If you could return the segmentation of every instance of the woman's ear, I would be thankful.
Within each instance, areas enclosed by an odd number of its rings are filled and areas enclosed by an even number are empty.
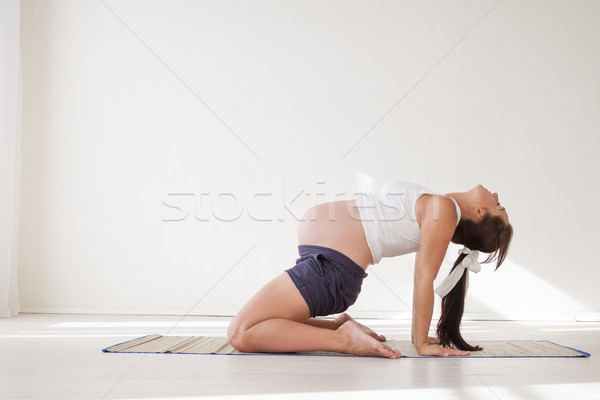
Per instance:
[[[474,214],[475,218],[477,221],[481,221],[483,220],[486,213],[486,211],[484,208],[474,207]]]

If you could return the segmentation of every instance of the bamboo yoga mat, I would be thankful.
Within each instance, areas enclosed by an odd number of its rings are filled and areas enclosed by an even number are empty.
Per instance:
[[[225,337],[185,336],[164,336],[156,334],[152,334],[108,347],[101,351],[111,353],[158,353],[191,354],[238,355],[255,355],[259,354],[266,355],[281,355],[281,353],[242,353],[233,348]],[[470,358],[503,358],[526,357],[590,357],[589,353],[554,343],[549,341],[484,341],[471,343],[483,347],[482,351],[471,352]],[[403,357],[415,358],[424,357],[419,355],[410,341],[388,340],[385,344],[400,351]],[[351,356],[347,354],[316,351],[310,352],[286,353],[284,355]]]

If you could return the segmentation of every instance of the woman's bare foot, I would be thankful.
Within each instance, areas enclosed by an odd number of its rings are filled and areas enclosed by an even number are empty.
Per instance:
[[[356,323],[365,333],[381,342],[386,342],[386,337],[382,335],[376,333],[368,327],[357,322],[347,313],[343,313],[336,318],[335,319],[336,324],[340,327],[348,321],[352,321]]]
[[[395,359],[400,358],[401,354],[398,350],[394,350],[379,341],[372,336],[365,332],[357,322],[353,320],[349,320],[344,323],[335,331],[340,337],[344,344],[344,352],[346,353],[364,356],[370,356],[385,357]]]

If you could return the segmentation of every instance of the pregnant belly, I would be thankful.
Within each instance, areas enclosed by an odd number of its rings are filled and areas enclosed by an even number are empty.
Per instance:
[[[364,269],[372,262],[371,254],[367,244],[365,234],[355,200],[348,200],[320,204],[309,209],[304,215],[298,229],[298,239],[300,245],[317,245],[332,248],[344,254]]]

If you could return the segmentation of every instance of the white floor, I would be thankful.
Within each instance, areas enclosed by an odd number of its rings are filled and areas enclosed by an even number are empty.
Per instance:
[[[591,358],[489,359],[405,359],[393,360],[357,357],[270,356],[219,356],[152,354],[120,354],[102,353],[101,349],[120,342],[152,333],[168,334],[224,336],[229,319],[214,317],[136,316],[46,314],[22,314],[14,318],[0,319],[0,399],[180,399],[213,397],[223,400],[234,398],[287,399],[305,398],[316,399],[400,398],[421,399],[600,399],[600,323],[513,322],[501,321],[464,321],[463,333],[468,340],[549,340],[592,353]],[[410,331],[410,320],[360,320],[390,338],[408,340]]]

